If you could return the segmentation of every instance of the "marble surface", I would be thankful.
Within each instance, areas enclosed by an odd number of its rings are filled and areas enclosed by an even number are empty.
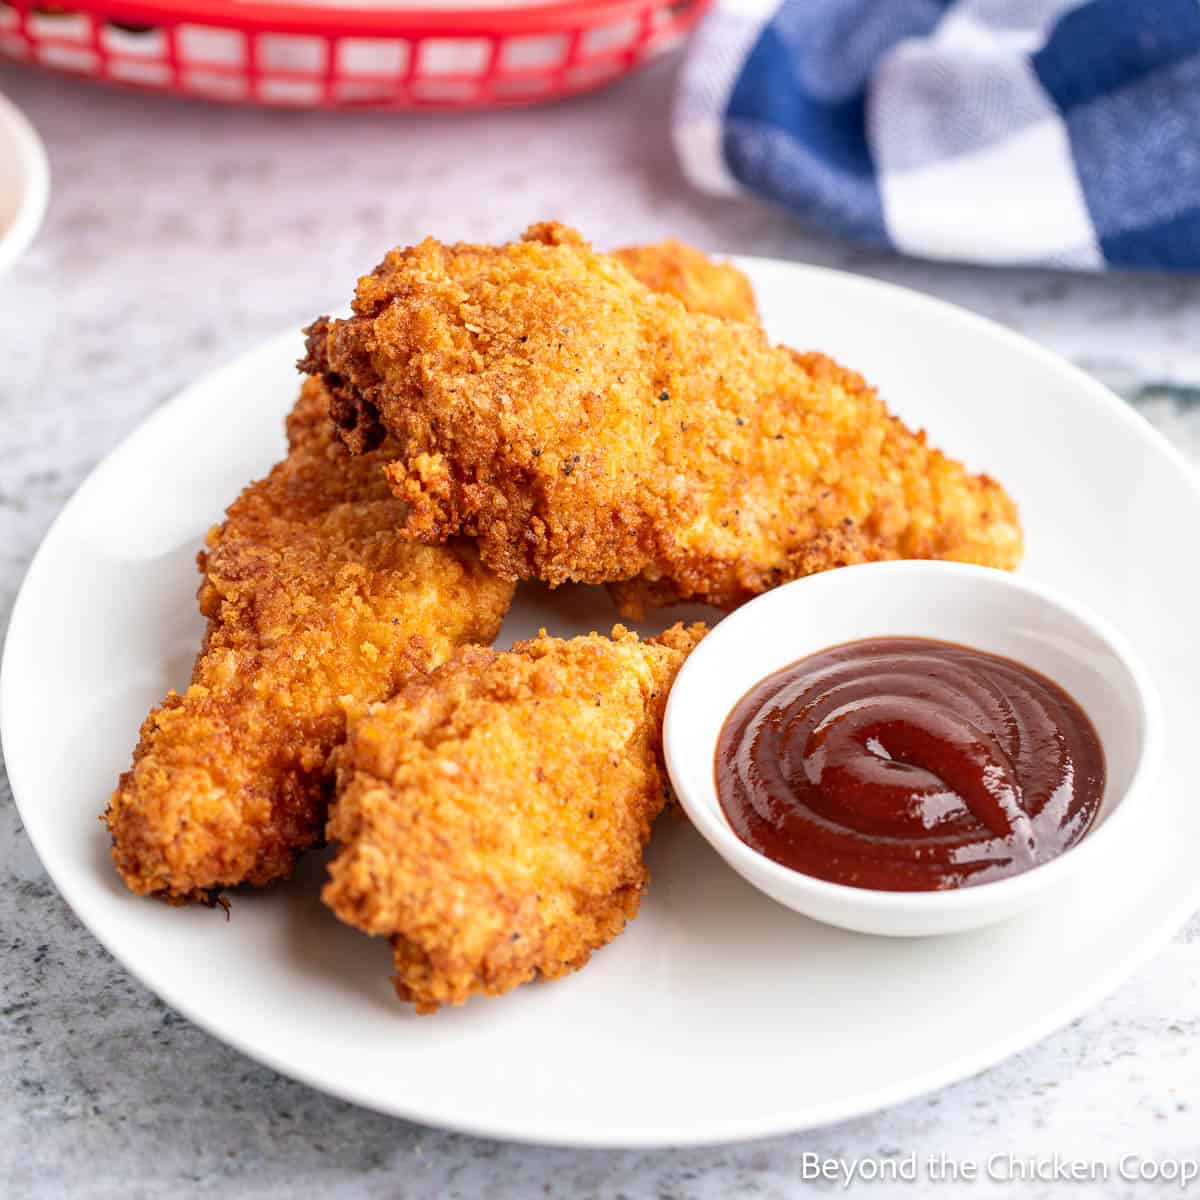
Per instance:
[[[55,180],[47,223],[31,252],[0,284],[0,613],[4,619],[43,531],[86,471],[150,411],[187,382],[265,337],[344,301],[349,280],[376,260],[384,247],[425,235],[497,240],[548,214],[571,219],[600,244],[677,234],[706,247],[833,265],[917,287],[998,319],[1071,358],[1115,387],[1200,463],[1200,279],[1100,278],[907,262],[819,240],[760,203],[706,199],[687,188],[674,164],[665,123],[675,65],[664,62],[610,91],[543,111],[447,118],[240,111],[100,90],[0,65],[0,87],[35,121],[47,144]],[[802,1135],[731,1147],[655,1152],[580,1152],[496,1144],[401,1123],[329,1099],[247,1060],[168,1011],[100,948],[60,900],[30,848],[5,785],[0,803],[0,1191],[7,1199],[234,1195],[247,1200],[300,1196],[450,1198],[791,1196],[803,1193],[804,1154],[861,1158],[936,1154],[983,1163],[992,1153],[1116,1160],[1120,1151],[1158,1162],[1197,1154],[1200,1141],[1200,920],[1095,1011],[1039,1045],[974,1079],[877,1115]],[[1115,1177],[1078,1194],[1136,1196],[1149,1187]],[[939,1195],[977,1195],[984,1183],[942,1183]],[[1060,1195],[1064,1184],[1032,1183],[1020,1195]],[[914,1189],[876,1184],[878,1196]]]

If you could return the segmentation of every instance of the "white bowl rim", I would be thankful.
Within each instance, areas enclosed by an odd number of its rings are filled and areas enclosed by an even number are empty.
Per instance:
[[[751,600],[718,623],[689,655],[673,684],[664,716],[663,739],[664,756],[675,794],[692,824],[723,858],[761,891],[756,875],[795,894],[869,914],[940,918],[956,913],[966,918],[977,914],[982,920],[991,910],[1010,909],[1077,870],[1113,841],[1112,828],[1125,829],[1138,802],[1148,794],[1162,758],[1164,718],[1158,693],[1147,667],[1124,635],[1102,617],[1059,590],[1018,574],[987,567],[935,560],[899,560],[842,567],[784,584]],[[862,579],[864,586],[877,587],[884,576],[915,572],[976,580],[980,586],[1020,591],[1051,607],[1055,607],[1094,634],[1130,675],[1142,723],[1142,734],[1129,782],[1104,821],[1062,854],[1017,875],[967,887],[930,891],[887,891],[830,882],[779,863],[744,843],[728,824],[717,798],[713,805],[680,786],[682,755],[696,751],[688,746],[689,732],[679,726],[683,698],[704,661],[720,652],[721,628],[762,618],[755,610],[765,601],[778,605],[783,592],[832,580]],[[707,761],[715,761],[716,744],[705,748]],[[783,658],[773,670],[782,669],[795,659]]]
[[[13,265],[31,244],[41,225],[47,208],[50,186],[50,169],[44,145],[30,121],[4,94],[0,92],[0,122],[17,147],[17,170],[18,184],[23,190],[16,216],[6,229],[0,229],[0,275]]]

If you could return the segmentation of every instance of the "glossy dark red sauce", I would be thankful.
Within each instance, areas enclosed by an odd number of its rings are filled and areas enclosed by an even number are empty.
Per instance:
[[[1085,835],[1099,811],[1106,777],[1102,747],[1088,716],[1061,687],[1020,663],[958,645],[919,638],[877,638],[837,646],[799,661],[761,681],[736,704],[722,730],[715,759],[719,800],[739,839],[770,858],[814,877],[864,888],[903,891],[937,890],[977,884],[1016,874],[1058,856]]]

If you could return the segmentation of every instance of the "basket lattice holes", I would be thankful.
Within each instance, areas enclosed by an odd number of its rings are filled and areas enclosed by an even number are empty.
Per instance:
[[[463,14],[283,8],[208,3],[204,21],[189,18],[186,4],[161,11],[161,20],[131,20],[102,9],[34,6],[17,0],[0,4],[0,53],[51,68],[137,87],[180,92],[226,101],[299,106],[474,107],[533,102],[594,88],[623,75],[648,58],[676,44],[709,0],[618,2],[610,6],[570,3],[506,14],[502,11],[473,13],[486,28],[461,32]],[[453,34],[439,30],[438,20],[457,23]],[[507,15],[519,28],[502,29]]]

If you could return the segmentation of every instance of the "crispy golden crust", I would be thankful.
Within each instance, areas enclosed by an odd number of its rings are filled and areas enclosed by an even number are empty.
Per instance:
[[[392,937],[397,994],[425,1013],[477,993],[502,994],[538,976],[555,977],[584,965],[592,951],[613,939],[636,913],[647,877],[641,854],[668,790],[660,760],[662,714],[673,677],[704,629],[679,627],[647,643],[618,627],[611,640],[596,634],[568,641],[543,636],[504,653],[468,647],[432,675],[412,681],[398,696],[355,724],[337,758],[338,794],[330,818],[329,838],[342,843],[322,897],[341,919],[372,934]]]
[[[200,606],[210,625],[185,694],[172,693],[145,720],[131,770],[123,775],[106,814],[116,865],[131,890],[177,901],[207,898],[218,889],[245,882],[260,885],[287,874],[301,851],[321,840],[327,807],[326,764],[330,750],[343,738],[347,715],[391,693],[414,671],[443,662],[463,641],[491,642],[510,603],[513,587],[484,571],[471,547],[461,542],[438,548],[411,544],[394,536],[404,508],[389,492],[381,469],[396,447],[353,459],[338,442],[328,421],[328,398],[316,380],[309,380],[288,422],[289,454],[266,479],[248,487],[211,532],[201,556]]]
[[[667,239],[657,243],[636,245],[615,249],[612,253],[638,281],[651,290],[674,296],[689,310],[732,320],[757,320],[757,311],[752,285],[744,273],[730,263],[713,260],[696,248],[675,239]],[[587,248],[587,244],[576,230],[553,221],[531,224],[522,240]]]
[[[744,273],[730,263],[715,261],[689,245],[672,238],[655,244],[634,246],[617,249],[612,253],[642,284],[652,290],[676,297],[689,310],[731,320],[748,321],[758,320],[753,288]]]
[[[502,247],[444,246],[431,240],[389,254],[373,274],[360,279],[352,319],[313,324],[305,366],[325,372],[343,437],[356,450],[375,443],[385,429],[403,440],[406,453],[388,469],[398,495],[410,502],[405,533],[432,544],[460,532],[476,537],[484,563],[507,578],[629,583],[617,593],[627,610],[689,598],[729,607],[788,579],[842,564],[890,558],[944,558],[1012,568],[1021,556],[1021,536],[1014,504],[995,481],[970,474],[895,419],[861,377],[824,357],[771,347],[757,323],[728,321],[686,311],[677,299],[647,291],[613,256],[595,254],[570,231],[540,225],[526,241]]]

